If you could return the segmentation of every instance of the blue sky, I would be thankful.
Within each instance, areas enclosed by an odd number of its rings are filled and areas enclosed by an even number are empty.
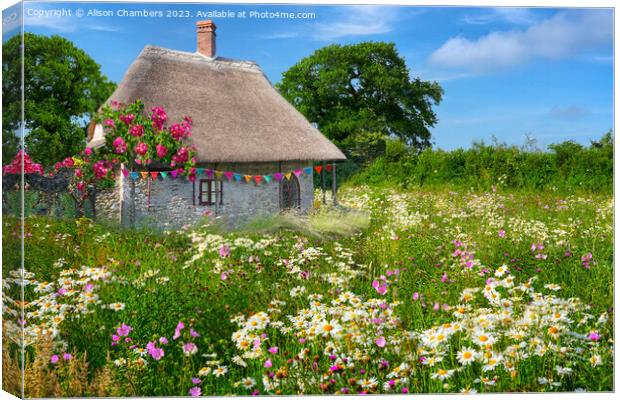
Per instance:
[[[102,66],[102,70],[112,81],[119,82],[127,68],[145,45],[149,44],[186,51],[195,51],[195,21],[197,12],[222,11],[268,11],[315,13],[314,19],[212,18],[218,26],[217,51],[220,56],[257,61],[274,84],[280,80],[282,73],[299,60],[319,48],[332,43],[348,44],[364,41],[393,41],[411,69],[412,76],[440,82],[445,91],[444,100],[436,109],[439,121],[432,131],[435,147],[450,149],[470,146],[475,139],[490,142],[492,137],[509,144],[523,145],[527,136],[536,139],[539,149],[567,139],[586,144],[613,127],[613,11],[608,9],[494,8],[377,6],[244,5],[112,3],[59,3],[27,2],[24,7],[26,31],[48,35],[57,34],[67,38],[83,49]],[[191,13],[190,18],[167,18],[121,17],[116,14],[120,9],[162,11],[185,10]],[[76,16],[76,10],[110,10],[114,17]],[[15,34],[16,24],[4,23],[3,39]],[[65,15],[56,16],[50,11],[65,9]],[[12,10],[7,8],[2,15],[5,19]]]

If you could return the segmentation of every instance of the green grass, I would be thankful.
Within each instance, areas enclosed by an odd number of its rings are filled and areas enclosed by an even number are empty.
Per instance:
[[[87,305],[88,312],[66,311],[55,339],[65,341],[68,352],[87,353],[91,375],[105,366],[108,351],[113,360],[128,360],[127,366],[114,366],[116,383],[121,389],[130,383],[137,395],[186,395],[201,368],[228,367],[225,376],[200,376],[202,394],[299,393],[328,393],[364,390],[356,381],[374,376],[379,382],[370,392],[457,392],[466,387],[482,392],[529,391],[612,390],[613,283],[613,199],[606,195],[562,196],[549,192],[519,193],[505,190],[495,193],[456,191],[449,189],[395,191],[362,187],[340,191],[341,208],[325,207],[308,216],[288,215],[257,218],[235,232],[213,226],[167,234],[106,227],[87,220],[56,220],[39,217],[27,218],[25,266],[37,282],[58,282],[62,270],[96,267],[110,273],[101,281],[74,274],[70,286],[80,293],[89,279],[100,302]],[[435,327],[458,320],[452,313],[463,301],[461,296],[465,288],[481,288],[501,265],[507,265],[517,287],[533,278],[531,294],[498,287],[497,292],[514,302],[511,313],[517,322],[529,305],[529,296],[539,292],[553,303],[543,303],[536,327],[527,325],[526,357],[515,361],[515,377],[505,365],[484,373],[481,362],[454,372],[454,377],[442,382],[431,377],[440,369],[459,369],[456,353],[463,346],[474,346],[469,327],[436,348],[444,359],[435,366],[422,365],[420,357],[432,357],[421,339]],[[3,278],[19,266],[19,243],[15,219],[5,217],[3,233]],[[260,341],[258,358],[245,358],[245,368],[232,361],[249,350],[237,348],[231,336],[240,330],[242,338],[255,332]],[[169,340],[161,361],[144,354],[147,366],[137,364],[140,356],[128,348],[132,343],[141,347],[164,336]],[[308,327],[298,328],[291,322],[299,312],[314,316],[317,329],[333,323],[343,336],[313,336]],[[570,322],[561,322],[563,333],[557,339],[547,334],[546,312],[562,309],[570,310]],[[338,310],[338,298],[344,294],[359,299],[361,317],[348,323]],[[491,330],[499,339],[491,350],[505,354],[512,340],[503,334],[512,325],[502,322]],[[111,346],[112,336],[121,322],[132,326],[132,342]],[[495,308],[478,293],[468,315]],[[275,324],[255,329],[247,325],[262,312]],[[197,344],[197,353],[186,357],[180,342]],[[61,304],[76,304],[77,295],[52,297]],[[258,382],[253,389],[245,389],[237,383],[249,376]],[[550,348],[545,355],[534,355],[536,339]],[[25,288],[29,301],[44,296],[30,285]],[[387,375],[403,362],[411,368],[392,378]],[[176,341],[171,339],[179,320],[187,326]],[[602,335],[600,341],[578,338],[592,330]],[[47,318],[29,318],[29,329],[57,314],[51,312]],[[373,288],[373,281],[388,283],[385,295]],[[18,287],[12,284],[4,294],[18,299]],[[592,354],[600,355],[602,364],[595,367],[588,362]],[[593,255],[589,270],[582,265],[581,256]],[[498,379],[494,386],[475,381],[482,377]],[[560,376],[556,366],[572,368],[572,374]],[[116,312],[104,306],[122,302],[124,309]],[[561,383],[559,387],[538,382],[541,377]],[[389,379],[395,380],[394,390],[382,387]],[[190,324],[201,335],[193,339],[189,334]],[[380,336],[388,341],[384,348],[374,343]],[[551,283],[562,287],[556,292],[544,286]],[[458,248],[473,256],[454,255]],[[532,251],[531,246],[540,243],[544,249]],[[267,348],[278,347],[277,354],[268,353]],[[559,299],[579,298],[566,304]],[[339,364],[342,371],[329,370]],[[471,259],[472,269],[463,265]],[[273,366],[264,367],[269,358]]]

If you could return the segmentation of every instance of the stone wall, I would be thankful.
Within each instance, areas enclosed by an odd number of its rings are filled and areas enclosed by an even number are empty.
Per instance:
[[[176,228],[188,224],[193,224],[201,220],[208,211],[215,218],[222,219],[230,224],[235,224],[261,214],[272,214],[280,211],[280,184],[274,180],[269,183],[262,182],[257,186],[253,180],[249,183],[232,181],[223,178],[223,204],[199,205],[199,180],[206,176],[202,175],[193,183],[184,178],[172,179],[168,177],[163,180],[160,176],[156,181],[146,180],[141,178],[135,181],[135,221],[137,225],[155,226],[163,228]],[[109,220],[122,221],[123,225],[129,225],[132,198],[131,189],[132,180],[120,174],[114,190],[97,193],[97,216]],[[263,175],[280,171],[287,172],[300,168],[311,166],[311,163],[293,162],[276,163],[202,165],[202,167],[251,175]],[[303,173],[298,178],[300,185],[300,212],[306,212],[312,208],[314,192],[312,175]]]

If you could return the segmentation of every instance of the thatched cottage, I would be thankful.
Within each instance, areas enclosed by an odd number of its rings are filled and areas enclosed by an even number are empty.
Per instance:
[[[216,25],[211,21],[197,22],[197,51],[192,53],[151,46],[146,46],[127,71],[122,81],[108,101],[131,102],[139,98],[145,103],[146,107],[163,106],[171,119],[177,120],[188,114],[193,118],[192,136],[189,140],[197,149],[197,167],[219,172],[199,175],[194,183],[184,178],[133,179],[119,173],[114,189],[98,193],[96,199],[97,216],[118,221],[124,224],[152,221],[163,226],[177,226],[197,221],[207,213],[237,220],[263,213],[275,213],[281,210],[294,209],[304,212],[313,207],[313,163],[327,163],[325,170],[335,173],[335,161],[345,160],[343,153],[314,127],[290,104],[278,93],[256,63],[249,61],[239,61],[216,56]],[[237,176],[275,175],[280,179],[260,182],[229,178],[232,171]],[[89,137],[89,146],[96,147],[104,141],[102,130],[99,126]],[[228,179],[221,175],[221,171],[226,171]]]

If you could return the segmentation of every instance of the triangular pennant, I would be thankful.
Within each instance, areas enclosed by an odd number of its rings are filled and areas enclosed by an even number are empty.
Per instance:
[[[173,170],[171,171],[170,172],[172,177],[175,178],[176,178],[178,174],[178,170]]]
[[[333,171],[332,170],[332,164],[327,164],[325,167],[325,169],[329,172]]]
[[[304,172],[307,174],[311,174],[312,172],[312,167],[306,167],[305,169],[304,167]]]
[[[150,174],[152,179],[155,180],[157,179],[159,172],[155,171],[151,171]]]
[[[287,180],[290,180],[292,175],[292,173],[290,172],[286,173],[285,172],[285,176]]]
[[[255,182],[257,185],[260,184],[261,179],[262,181],[262,176],[260,175],[255,175],[253,178]]]
[[[242,177],[240,174],[235,173],[234,175],[234,179],[238,182],[241,181]]]
[[[223,175],[223,172],[221,171],[215,171],[216,180],[217,179],[221,179]]]
[[[232,173],[234,172],[227,171],[225,173],[224,171],[224,176],[226,177],[228,181],[232,181],[230,180],[232,179],[234,174]]]
[[[246,175],[244,176],[246,183],[249,183],[252,178],[251,175]]]
[[[129,173],[129,171],[127,169],[123,168],[122,167],[122,172],[124,176],[124,177],[128,177]]]
[[[318,174],[320,174],[322,169],[322,166],[318,165],[320,166],[315,166],[314,168]]]
[[[213,170],[209,169],[206,169],[205,171],[207,176],[210,178],[214,177],[213,176]]]
[[[164,180],[167,176],[168,176],[169,172],[163,171],[161,171],[160,174]]]
[[[139,173],[137,172],[131,172],[130,175],[131,179],[135,180],[134,181],[138,179],[139,177]]]
[[[203,174],[203,173],[205,169],[203,168],[197,168],[196,170],[196,174],[199,175]]]
[[[295,176],[299,177],[301,175],[302,171],[301,169],[297,169],[292,172],[296,175]]]
[[[147,179],[149,174],[148,171],[144,171],[140,172],[140,173],[143,179]]]
[[[280,182],[283,178],[283,174],[280,172],[278,172],[273,174],[275,179],[276,179],[276,181]]]
[[[266,175],[265,174],[264,179],[268,184],[272,178],[270,175]]]

